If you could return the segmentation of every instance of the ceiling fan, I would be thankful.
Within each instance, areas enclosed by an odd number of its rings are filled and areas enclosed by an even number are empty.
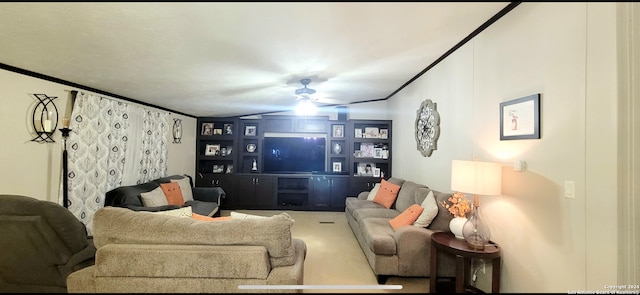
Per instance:
[[[316,90],[306,87],[311,83],[311,79],[306,78],[299,80],[303,87],[295,90],[296,97],[299,101],[296,107],[296,113],[303,115],[312,115],[316,113],[317,107],[314,102],[317,100],[311,96],[316,93]]]
[[[301,99],[311,99],[311,95],[317,92],[315,90],[307,87],[308,83],[309,85],[311,81],[311,79],[305,78],[306,79],[301,79],[300,82],[304,87],[302,88],[296,89],[295,93],[298,98]]]

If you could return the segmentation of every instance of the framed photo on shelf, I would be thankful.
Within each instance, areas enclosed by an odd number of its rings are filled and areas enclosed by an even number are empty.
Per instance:
[[[214,124],[212,123],[203,123],[202,126],[201,135],[213,135]]]
[[[217,128],[213,130],[213,134],[216,135],[222,135],[222,129]]]
[[[540,139],[540,93],[500,103],[500,140],[533,139]]]
[[[205,148],[205,155],[209,156],[213,156],[221,154],[220,153],[220,145],[218,144],[207,144]]]
[[[246,126],[245,131],[245,136],[255,136],[257,135],[256,126],[254,125],[248,125],[250,126]]]
[[[373,176],[373,170],[376,168],[375,163],[361,163],[363,162],[359,163],[358,162],[357,171],[358,176]]]
[[[229,174],[233,173],[233,164],[228,164],[226,168],[226,173]]]
[[[224,124],[224,134],[227,135],[232,135],[233,133],[233,124]]]
[[[362,138],[363,134],[362,133],[362,129],[358,128],[355,129],[354,137],[357,138]]]
[[[376,177],[380,177],[381,175],[381,169],[379,168],[374,168],[373,171],[373,176]]]
[[[354,151],[354,157],[357,158],[361,158],[362,156],[362,152],[361,150],[358,150]]]
[[[383,152],[382,148],[374,148],[373,151],[373,158],[383,158]]]
[[[342,172],[342,163],[340,162],[333,162],[332,166],[333,168],[333,172]]]
[[[374,156],[374,144],[372,143],[361,143],[360,148],[361,153],[361,157],[366,158],[373,158]]]
[[[382,139],[388,139],[388,129],[380,129],[379,132],[379,138]]]
[[[367,138],[379,138],[379,128],[375,127],[366,127],[364,133],[364,137]]]
[[[344,125],[333,125],[332,128],[332,137],[335,137],[340,138],[344,137]]]
[[[211,172],[216,173],[223,173],[224,169],[224,165],[213,165],[213,169],[212,169],[213,171]]]

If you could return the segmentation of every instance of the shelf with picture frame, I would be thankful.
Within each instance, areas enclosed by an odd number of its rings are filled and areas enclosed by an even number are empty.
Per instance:
[[[391,177],[392,167],[392,138],[391,134],[392,126],[392,121],[388,120],[349,120],[349,131],[353,136],[349,142],[350,143],[348,148],[351,176],[352,180],[350,183],[349,195],[355,195],[361,191],[370,190],[372,184],[379,182],[383,179],[387,179]]]
[[[237,118],[225,117],[201,117],[197,119],[196,128],[196,169],[195,186],[202,186],[207,187],[218,186],[223,188],[226,194],[232,194],[235,189],[235,185],[233,182],[233,176],[236,172],[238,153],[237,137],[239,125]]]

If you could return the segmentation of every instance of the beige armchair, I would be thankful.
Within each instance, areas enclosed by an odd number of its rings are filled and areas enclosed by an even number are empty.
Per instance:
[[[175,217],[117,207],[103,207],[94,214],[94,240],[97,248],[96,265],[70,274],[67,281],[69,293],[246,293],[251,292],[266,293],[299,292],[301,289],[240,289],[239,285],[302,285],[306,245],[302,240],[291,238],[292,218],[285,213],[258,219],[235,219],[219,221],[202,221],[187,217]]]
[[[42,293],[67,292],[66,283],[67,276],[74,271],[94,264],[95,249],[92,239],[88,237],[85,226],[72,213],[62,206],[56,203],[36,199],[31,197],[15,195],[0,195],[0,254],[0,293],[15,293],[19,292],[34,293]]]

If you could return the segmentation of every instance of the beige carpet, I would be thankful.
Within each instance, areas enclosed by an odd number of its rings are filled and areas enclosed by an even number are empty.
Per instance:
[[[315,289],[303,289],[303,293],[429,293],[429,278],[412,278],[390,277],[385,284],[381,286],[377,284],[376,278],[347,222],[344,212],[289,211],[255,210],[234,210],[243,213],[265,216],[269,216],[285,212],[295,219],[292,231],[294,237],[304,240],[307,246],[307,254],[304,269],[304,285]],[[221,216],[228,216],[231,211],[222,209]],[[377,289],[373,287],[392,287],[401,289]]]

